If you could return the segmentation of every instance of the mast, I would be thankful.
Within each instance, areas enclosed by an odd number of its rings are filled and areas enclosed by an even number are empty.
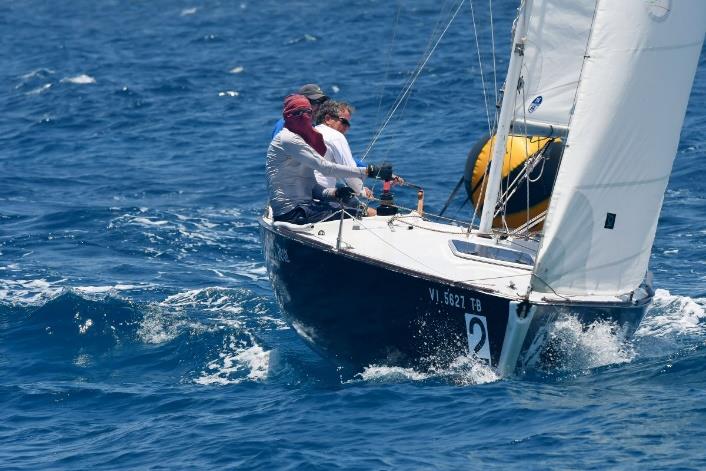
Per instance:
[[[498,120],[498,124],[485,194],[479,230],[479,234],[490,234],[501,182],[502,170],[507,140],[514,112],[513,94],[516,93],[521,71],[525,45],[525,37],[527,29],[527,20],[526,16],[531,0],[524,0],[519,8],[519,12],[513,36],[513,47],[504,88],[504,93]]]

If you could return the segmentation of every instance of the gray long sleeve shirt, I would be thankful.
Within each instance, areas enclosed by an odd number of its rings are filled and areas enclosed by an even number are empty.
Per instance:
[[[326,176],[331,176],[339,178],[348,178],[352,177],[364,179],[367,174],[366,168],[351,167],[334,163],[322,157],[298,135],[285,128],[273,138],[267,151],[266,172],[270,204],[275,216],[284,214],[294,209],[298,204],[311,202],[312,198],[312,191],[317,184],[314,174],[314,169]],[[327,156],[332,151],[327,148]]]

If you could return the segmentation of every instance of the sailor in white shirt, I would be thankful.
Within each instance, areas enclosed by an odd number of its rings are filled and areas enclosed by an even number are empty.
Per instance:
[[[325,143],[330,152],[326,152],[326,158],[333,158],[332,162],[354,168],[357,166],[346,138],[344,134],[349,130],[351,115],[354,110],[351,104],[329,100],[320,107],[317,117],[317,125],[315,129],[321,133]],[[362,179],[353,177],[344,178],[346,184],[354,190],[357,195],[368,198],[372,197],[372,192],[363,185]],[[336,176],[326,176],[316,170],[315,176],[318,183],[325,188],[331,188],[336,186]]]

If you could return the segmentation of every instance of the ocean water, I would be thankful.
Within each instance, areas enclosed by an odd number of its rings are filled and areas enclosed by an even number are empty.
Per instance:
[[[706,469],[706,218],[706,181],[702,176],[706,154],[706,53],[701,59],[651,258],[657,296],[634,340],[622,343],[604,324],[583,330],[568,317],[551,332],[561,346],[561,360],[501,380],[492,370],[461,357],[450,366],[419,370],[377,364],[349,377],[309,350],[282,319],[265,272],[257,222],[265,201],[264,155],[284,95],[306,82],[318,82],[334,97],[356,105],[349,137],[354,153],[361,156],[418,63],[456,11],[457,1],[260,2],[215,0],[5,1],[1,10],[0,127],[0,469],[606,469]],[[368,156],[369,162],[392,161],[397,172],[425,188],[428,210],[439,210],[462,172],[466,151],[487,128],[486,106],[504,72],[515,1],[493,1],[498,77],[494,77],[488,2],[464,3],[407,99]],[[474,17],[478,27],[481,64],[476,53]],[[457,200],[451,214],[469,217]]]

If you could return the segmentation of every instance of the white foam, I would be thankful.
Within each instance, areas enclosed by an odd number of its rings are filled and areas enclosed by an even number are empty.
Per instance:
[[[232,246],[234,240],[241,241],[251,236],[247,234],[235,234],[233,228],[244,227],[243,223],[236,220],[237,216],[224,213],[209,213],[205,215],[216,220],[210,220],[206,217],[189,217],[176,213],[161,214],[157,216],[147,214],[148,208],[140,208],[140,214],[125,213],[111,220],[108,224],[108,229],[114,229],[129,225],[138,225],[150,229],[142,233],[153,242],[168,239],[174,239],[174,230],[181,237],[177,239],[176,245],[177,257],[188,256],[193,248],[205,245],[222,248]],[[145,251],[153,254],[157,252],[154,247],[145,247]]]
[[[84,368],[89,367],[92,363],[93,361],[91,356],[87,354],[83,353],[81,353],[74,358],[73,364],[76,366]]]
[[[625,341],[624,337],[616,325],[610,322],[600,321],[595,322],[586,327],[575,316],[565,315],[552,324],[548,329],[547,340],[542,348],[549,348],[542,360],[548,360],[551,364],[543,366],[562,371],[573,371],[577,372],[613,364],[627,363],[633,360],[636,355],[635,351],[631,344]],[[537,356],[529,366],[536,366],[541,357]]]
[[[451,380],[456,384],[463,386],[483,384],[499,381],[502,377],[486,362],[473,357],[461,356],[455,359],[448,367],[434,371],[437,375]]]
[[[17,306],[34,306],[43,304],[49,300],[53,299],[64,291],[63,287],[58,285],[65,280],[59,280],[51,282],[43,279],[31,280],[18,279],[14,280],[10,279],[0,279],[0,298],[2,302]]]
[[[144,313],[137,332],[138,336],[144,343],[153,344],[160,344],[171,341],[178,336],[180,330],[186,323],[183,316],[175,315],[166,315],[164,311],[157,306],[151,305]]]
[[[220,97],[227,96],[231,97],[235,97],[239,96],[239,92],[234,90],[229,90],[227,91],[222,91],[218,93],[219,98]]]
[[[422,381],[428,379],[429,375],[416,371],[411,368],[406,368],[390,366],[371,365],[363,369],[363,372],[357,374],[356,378],[369,382],[394,382],[410,380],[411,381]]]
[[[436,365],[429,368],[425,371],[419,371],[412,368],[404,368],[396,366],[371,365],[355,376],[355,380],[386,383],[388,382],[421,381],[432,379],[439,379],[463,386],[482,384],[497,381],[501,379],[497,372],[484,361],[469,356],[459,356],[449,364],[442,366]]]
[[[163,226],[168,224],[168,221],[162,220],[153,220],[148,218],[142,217],[134,217],[131,222],[132,224],[148,226]]]
[[[93,323],[92,319],[88,318],[83,324],[79,325],[79,333],[82,335],[86,334],[87,332],[93,324]]]
[[[198,10],[196,7],[192,7],[190,8],[186,8],[182,10],[180,16],[187,16],[194,15],[197,11]]]
[[[239,74],[243,72],[245,70],[243,66],[237,66],[228,71],[232,74]]]
[[[73,291],[78,292],[84,294],[96,294],[111,293],[130,290],[141,289],[149,288],[154,285],[141,285],[119,284],[114,285],[98,286],[80,286],[72,288]]]
[[[706,335],[706,312],[703,300],[696,300],[685,296],[671,295],[668,290],[658,289],[655,293],[653,304],[649,307],[644,320],[636,333],[636,337],[666,337],[689,336],[702,337]]]
[[[21,76],[21,79],[26,80],[32,79],[36,76],[41,76],[54,74],[55,72],[54,70],[46,68],[39,68]]]
[[[94,84],[97,82],[93,77],[85,74],[81,74],[73,77],[67,77],[61,80],[62,84],[66,82],[79,85]]]
[[[28,95],[38,95],[48,90],[52,87],[52,83],[47,83],[35,89],[31,90],[26,93]]]
[[[260,346],[256,344],[249,347],[236,348],[235,351],[227,352],[220,352],[219,359],[209,362],[206,367],[206,371],[202,372],[201,376],[195,380],[195,383],[205,385],[218,385],[237,384],[246,381],[250,381],[257,382],[266,380],[269,368],[270,352],[265,350]],[[234,348],[234,343],[233,339],[227,348]]]
[[[204,288],[184,291],[170,296],[160,303],[163,306],[181,307],[192,306],[205,302],[210,305],[209,291],[217,290],[220,288],[210,287],[208,288]],[[205,300],[198,300],[201,296],[205,297]]]

